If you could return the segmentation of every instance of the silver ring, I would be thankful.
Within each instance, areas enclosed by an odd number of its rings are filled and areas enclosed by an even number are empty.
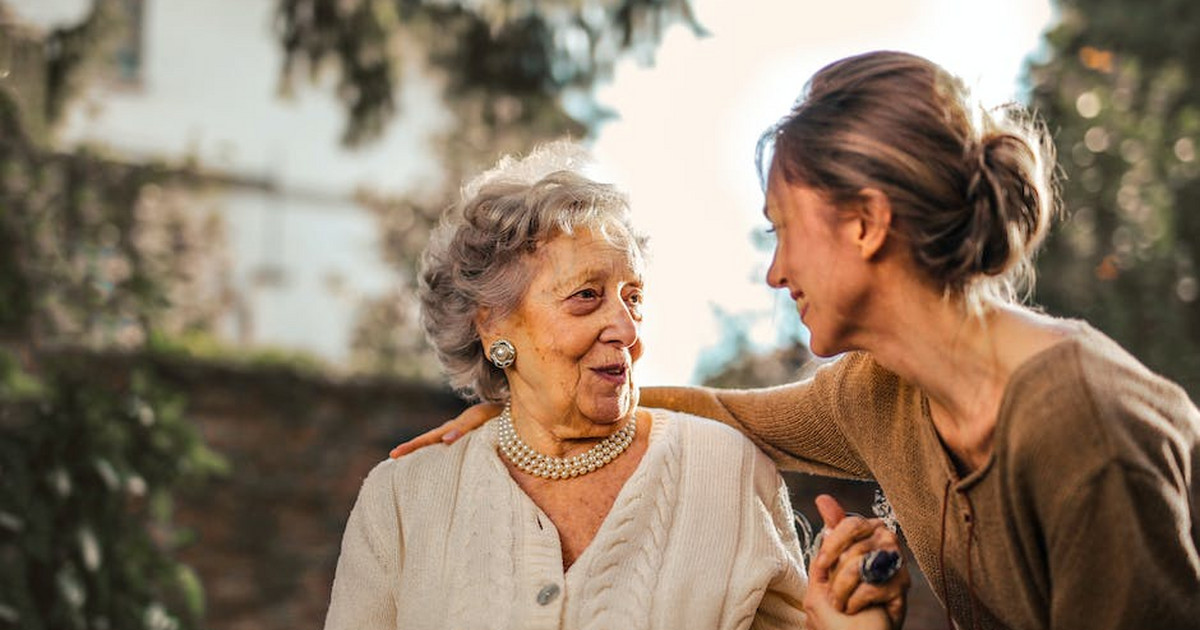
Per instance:
[[[876,549],[863,556],[859,569],[860,576],[863,582],[868,584],[877,585],[885,583],[897,574],[903,565],[902,555],[897,551]]]

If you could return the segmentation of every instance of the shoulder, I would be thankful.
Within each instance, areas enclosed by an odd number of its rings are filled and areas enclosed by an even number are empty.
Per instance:
[[[780,481],[778,470],[770,458],[742,433],[727,425],[710,419],[665,409],[647,409],[653,415],[656,423],[666,422],[666,438],[674,441],[681,455],[692,468],[699,468],[700,473],[726,476],[740,463],[744,480],[758,486],[760,491],[774,492]]]
[[[1077,333],[1033,357],[1014,374],[1001,414],[1010,440],[1031,454],[1050,447],[1081,465],[1098,467],[1117,462],[1137,468],[1159,468],[1154,459],[1162,457],[1163,447],[1183,453],[1193,450],[1200,437],[1200,413],[1182,388],[1147,368],[1110,338],[1081,322]]]
[[[666,409],[649,408],[645,410],[652,414],[655,424],[659,427],[665,439],[671,440],[684,449],[702,448],[731,455],[744,452],[747,448],[757,450],[751,441],[740,432],[730,426],[714,420],[682,412]]]
[[[480,429],[470,433],[452,444],[435,444],[396,459],[387,459],[377,464],[370,472],[364,481],[361,495],[379,496],[384,495],[400,498],[437,490],[440,481],[450,482],[461,474],[464,469],[473,465],[474,453],[487,446],[490,441],[490,430],[486,425]]]

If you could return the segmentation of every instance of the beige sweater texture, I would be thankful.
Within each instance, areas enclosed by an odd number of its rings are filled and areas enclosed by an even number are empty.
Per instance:
[[[1073,336],[1031,358],[1012,375],[999,410],[992,457],[984,466],[961,479],[935,433],[924,394],[862,353],[851,353],[821,368],[810,380],[765,390],[654,388],[643,391],[642,403],[720,419],[749,435],[783,469],[878,480],[922,569],[960,628],[1169,630],[1200,627],[1200,413],[1181,388],[1149,371],[1110,339],[1080,321]]]
[[[649,445],[635,473],[627,480],[595,538],[564,575],[558,536],[553,524],[513,480],[496,452],[491,425],[449,446],[436,446],[378,465],[367,477],[348,521],[325,626],[326,630],[539,628],[668,629],[801,628],[805,620],[800,605],[806,583],[788,495],[775,466],[743,436],[719,423],[662,410],[655,410]]]

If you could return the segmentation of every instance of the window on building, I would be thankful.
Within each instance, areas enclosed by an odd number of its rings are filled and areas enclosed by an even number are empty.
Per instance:
[[[112,69],[112,80],[119,84],[134,86],[140,85],[142,78],[144,0],[120,0],[119,4],[124,14],[124,25],[115,48]]]

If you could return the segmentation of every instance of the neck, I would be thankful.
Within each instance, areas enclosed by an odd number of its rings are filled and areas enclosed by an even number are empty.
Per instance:
[[[548,412],[513,395],[510,403],[513,426],[522,440],[537,452],[554,457],[569,457],[586,451],[623,428],[635,412],[631,409],[626,416],[609,423],[598,423],[585,418],[577,410],[557,413]]]
[[[969,314],[962,303],[932,294],[916,297],[909,295],[879,311],[888,314],[887,321],[876,327],[876,332],[857,345],[871,353],[879,363],[920,388],[928,397],[935,429],[962,472],[981,467],[991,455],[998,411],[1010,376],[1026,356],[1013,351],[1009,343],[1014,321],[1028,316],[1018,307],[998,306],[989,308],[981,315]]]

